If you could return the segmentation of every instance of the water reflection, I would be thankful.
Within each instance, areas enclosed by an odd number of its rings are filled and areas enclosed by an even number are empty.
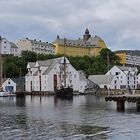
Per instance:
[[[73,100],[64,100],[57,98],[57,99],[52,96],[48,97],[32,96],[27,96],[24,98],[0,98],[0,119],[1,117],[0,126],[0,139],[25,139],[29,140],[31,139],[40,140],[44,139],[61,140],[92,140],[119,139],[127,140],[128,139],[139,139],[140,137],[139,130],[140,132],[139,124],[140,118],[138,113],[136,113],[134,109],[135,105],[126,104],[126,112],[122,113],[116,111],[116,104],[112,102],[105,102],[103,97],[86,95],[88,96],[74,96]]]
[[[24,107],[25,105],[25,97],[17,97],[16,100],[16,106]]]
[[[59,106],[63,106],[72,105],[73,101],[73,97],[72,99],[64,99],[58,98],[54,96],[54,104],[56,107]]]

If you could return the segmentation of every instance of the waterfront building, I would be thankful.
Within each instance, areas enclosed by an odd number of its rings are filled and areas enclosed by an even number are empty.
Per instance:
[[[16,84],[12,79],[8,78],[9,79],[6,79],[2,85],[3,90],[8,92],[11,93],[15,93],[16,91]]]
[[[25,77],[25,83],[26,91],[30,92],[34,91],[47,92],[54,92],[57,88],[58,86],[59,88],[64,81],[64,76],[62,72],[64,60],[64,57],[58,57],[60,58],[51,59],[43,61],[29,62],[27,65],[28,72]],[[72,86],[74,91],[77,92],[84,92],[86,84],[86,81],[82,72],[78,72],[70,63],[68,59],[66,57],[66,82],[68,86]]]
[[[79,91],[77,92],[83,93],[84,93],[84,92],[88,85],[88,79],[86,77],[85,73],[81,70],[78,71],[79,75]]]
[[[120,89],[120,84],[118,78],[114,75],[90,75],[88,79],[95,83],[96,84],[102,89]]]
[[[56,54],[64,54],[64,51],[66,55],[71,56],[86,56],[84,55],[91,56],[97,56],[101,50],[101,49],[106,48],[107,48],[106,44],[105,43],[100,37],[96,35],[93,38],[90,34],[88,29],[86,29],[82,39],[81,38],[77,39],[69,39],[67,38],[65,42],[65,38],[60,38],[58,35],[57,38],[53,43],[56,48],[56,50],[55,48]]]
[[[20,55],[22,51],[32,51],[38,54],[55,54],[55,48],[53,44],[46,42],[42,42],[40,39],[39,41],[35,39],[34,40],[30,39],[27,37],[28,38],[21,39],[16,42],[16,46],[17,45],[19,49],[19,53],[18,51],[19,55]]]
[[[111,68],[106,74],[107,75],[115,75],[118,79],[119,80],[121,89],[129,88],[134,89],[138,88],[137,87],[137,75],[138,69],[135,67],[118,66],[117,66],[115,66]]]
[[[11,54],[15,56],[19,55],[18,54],[18,47],[13,43],[9,41],[5,38],[3,36],[3,39],[0,35],[0,45],[1,49],[0,47],[0,52],[2,55]]]
[[[132,55],[134,54],[132,52],[122,51],[115,51],[115,53],[118,57],[119,55],[120,61],[120,63],[124,65],[138,66],[140,66],[140,56],[136,55]]]

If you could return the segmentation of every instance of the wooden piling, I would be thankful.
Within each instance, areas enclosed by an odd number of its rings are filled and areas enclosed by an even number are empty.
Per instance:
[[[125,109],[125,101],[121,100],[118,100],[117,103],[117,111],[124,111]]]

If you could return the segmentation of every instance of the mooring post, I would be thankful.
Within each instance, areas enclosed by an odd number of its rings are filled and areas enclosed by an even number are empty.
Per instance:
[[[137,101],[136,103],[137,111],[140,112],[140,102]]]
[[[125,101],[121,100],[122,101],[117,101],[117,111],[124,111],[125,109]]]

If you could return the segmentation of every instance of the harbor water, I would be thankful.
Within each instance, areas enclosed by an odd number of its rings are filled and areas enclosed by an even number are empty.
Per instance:
[[[136,105],[133,103],[126,103],[126,107],[125,112],[117,112],[115,102],[105,102],[104,97],[95,96],[91,95],[86,95],[82,96],[74,96],[73,100],[65,100],[57,99],[53,96],[46,97],[32,96],[27,96],[24,98],[14,98],[16,97],[8,98],[10,97],[4,98],[0,98],[0,140],[136,140],[140,139],[140,113],[136,111]]]

